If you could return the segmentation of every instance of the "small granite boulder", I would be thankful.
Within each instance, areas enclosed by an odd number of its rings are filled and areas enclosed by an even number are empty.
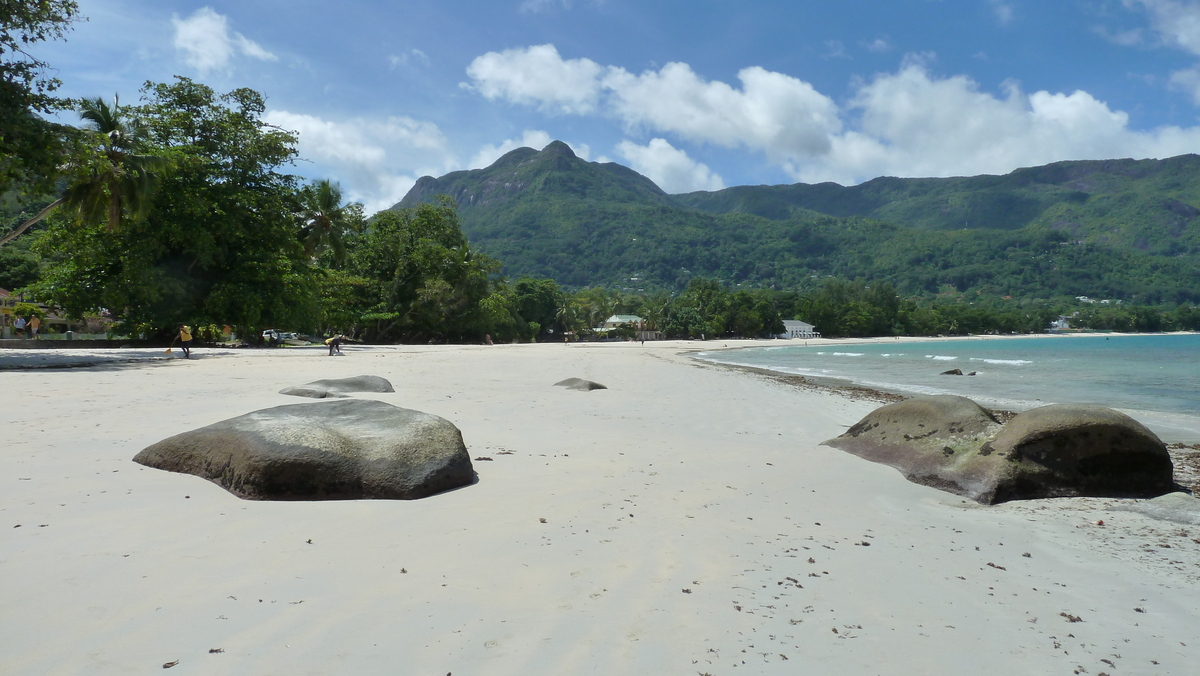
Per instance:
[[[474,471],[459,430],[446,419],[373,400],[353,400],[287,405],[257,411],[165,439],[142,450],[133,460],[149,467],[196,475],[216,483],[241,498],[271,500],[372,499],[415,499],[474,482]]]
[[[1098,405],[1049,405],[1020,413],[1005,425],[994,440],[984,445],[980,452],[993,451],[1003,457],[1010,465],[1005,481],[997,482],[994,502],[1018,499],[1084,496],[1107,497],[1154,497],[1174,490],[1172,462],[1164,443],[1141,423],[1118,411]]]
[[[554,384],[568,389],[580,391],[588,391],[608,388],[604,385],[591,381],[578,378],[569,378]]]
[[[940,375],[949,375],[960,376],[964,375],[962,371],[958,368],[954,368],[940,373]]]
[[[314,398],[346,397],[347,393],[360,392],[390,393],[396,391],[387,379],[377,376],[363,375],[349,378],[319,380],[303,385],[290,387],[280,390],[281,394]]]
[[[1122,413],[1101,406],[1052,405],[1020,413],[1002,427],[990,413],[967,398],[951,396],[918,397],[879,408],[827,445],[897,468],[911,481],[969,497],[986,505],[1017,499],[1081,496],[1112,497],[1153,497],[1174,490],[1171,460],[1162,442],[1148,429]]]

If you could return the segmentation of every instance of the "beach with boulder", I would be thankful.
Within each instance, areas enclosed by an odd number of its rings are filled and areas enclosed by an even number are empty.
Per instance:
[[[0,672],[25,674],[230,673],[277,674],[383,673],[474,674],[562,673],[777,674],[1184,674],[1200,660],[1200,501],[1179,490],[1163,441],[1133,419],[1086,406],[1001,416],[961,398],[931,402],[696,361],[687,355],[714,342],[619,343],[470,346],[349,346],[337,361],[317,349],[194,351],[192,360],[162,359],[162,351],[31,359],[0,350],[7,443],[0,457]],[[1090,480],[1101,470],[1145,480],[1135,486]],[[779,342],[730,341],[730,347]]]

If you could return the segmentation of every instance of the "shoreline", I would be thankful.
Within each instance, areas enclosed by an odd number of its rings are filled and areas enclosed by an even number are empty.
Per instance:
[[[701,360],[691,356],[690,358],[715,367],[738,371],[827,396],[839,396],[854,401],[869,401],[881,406],[919,396],[914,394],[859,385],[848,379],[834,378],[822,378],[775,371],[765,368],[715,361]],[[1176,483],[1194,494],[1200,495],[1200,438],[1190,441],[1180,441],[1164,442],[1172,461]],[[1017,415],[1017,411],[987,408],[1003,424]]]
[[[1161,521],[1131,510],[1141,501],[1077,498],[984,507],[906,480],[894,470],[821,445],[879,405],[699,361],[683,354],[697,345],[683,343],[351,348],[339,359],[314,351],[246,351],[193,359],[82,368],[8,371],[0,402],[14,414],[0,461],[0,605],[0,648],[8,674],[155,673],[170,662],[179,673],[309,674],[410,672],[415,673],[609,673],[908,674],[1099,673],[1114,661],[1124,672],[1186,673],[1200,658],[1191,630],[1200,617],[1200,526]],[[461,429],[480,479],[471,486],[414,501],[261,502],[240,500],[207,480],[136,466],[132,455],[162,438],[262,408],[304,402],[277,390],[317,379],[363,374],[386,376],[397,392],[355,395],[439,415]],[[567,376],[591,379],[610,389],[579,393],[551,386]],[[1068,631],[1077,638],[1063,649],[1056,645]]]
[[[1044,405],[1041,398],[1034,400],[1031,394],[1021,395],[980,394],[977,387],[964,386],[956,388],[953,379],[939,382],[919,380],[913,383],[911,373],[907,376],[898,373],[887,376],[854,372],[836,375],[812,375],[814,369],[797,368],[793,370],[776,370],[769,364],[752,366],[725,361],[739,349],[780,346],[759,344],[734,347],[724,346],[720,348],[693,351],[709,353],[703,357],[696,355],[692,358],[710,363],[734,366],[748,366],[778,373],[801,377],[833,386],[849,385],[907,398],[927,393],[956,394],[970,398],[979,398],[979,403],[993,409],[1019,411]],[[1169,441],[1190,444],[1200,443],[1200,420],[1190,419],[1179,411],[1158,409],[1115,403],[1110,399],[1102,404],[1118,409],[1146,424],[1154,427],[1158,434]],[[1039,334],[1024,336],[975,336],[968,338],[945,338],[913,340],[877,339],[851,339],[855,342],[839,342],[838,347],[877,345],[913,345],[952,344],[966,340],[980,340],[1067,337],[1055,335]],[[1128,336],[1187,336],[1200,335],[1195,332],[1172,332],[1152,334],[1120,334]],[[812,348],[832,347],[829,342],[804,344]],[[1070,396],[1066,401],[1087,401],[1076,394]],[[939,368],[951,368],[947,361],[945,366],[936,367],[927,374],[936,373]],[[987,371],[987,366],[982,364],[980,370]],[[1073,338],[1080,337],[1078,333],[1069,335]],[[1093,338],[1099,338],[1097,334],[1088,334]],[[958,358],[941,357],[952,361]],[[961,370],[967,370],[969,366],[963,365]]]

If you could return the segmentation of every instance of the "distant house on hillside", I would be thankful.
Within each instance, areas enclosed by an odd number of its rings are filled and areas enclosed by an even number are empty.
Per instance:
[[[650,327],[649,321],[636,315],[613,315],[606,319],[603,326],[595,328],[597,333],[604,334],[620,326],[628,326],[636,331],[635,340],[662,340],[666,335]]]
[[[796,338],[820,338],[821,334],[815,331],[815,326],[809,323],[797,320],[784,320],[783,322],[785,331],[778,337],[791,339]]]
[[[1072,330],[1069,323],[1070,317],[1061,314],[1056,320],[1051,321],[1050,325],[1045,331],[1049,333],[1067,331]]]

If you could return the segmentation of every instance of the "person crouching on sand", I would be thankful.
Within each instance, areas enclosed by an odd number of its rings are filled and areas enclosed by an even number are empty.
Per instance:
[[[329,347],[329,356],[333,356],[335,353],[342,354],[340,346],[344,339],[344,335],[338,334],[326,340],[325,342]]]
[[[185,359],[190,359],[190,350],[192,339],[190,328],[183,324],[178,324],[178,336]]]

